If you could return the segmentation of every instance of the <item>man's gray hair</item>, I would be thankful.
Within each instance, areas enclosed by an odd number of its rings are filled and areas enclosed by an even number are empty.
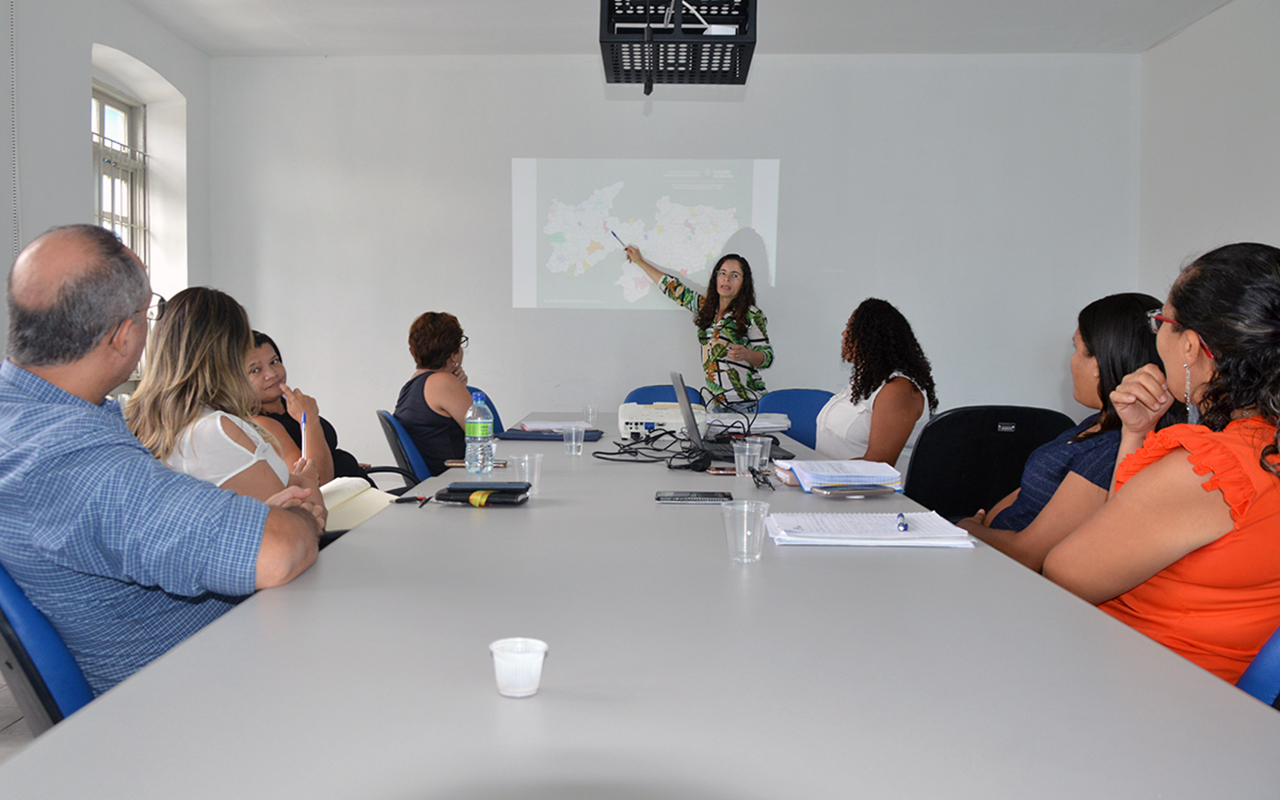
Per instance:
[[[8,287],[9,333],[7,355],[16,365],[49,366],[71,363],[85,356],[122,321],[136,313],[141,305],[150,299],[148,280],[131,253],[113,232],[95,225],[82,224],[57,227],[43,234],[59,233],[74,235],[97,249],[95,261],[72,280],[61,286],[53,303],[44,308],[34,309],[25,308],[14,301],[11,270]]]

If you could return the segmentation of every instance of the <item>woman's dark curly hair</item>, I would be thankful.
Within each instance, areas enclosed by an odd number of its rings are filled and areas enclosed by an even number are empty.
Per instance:
[[[461,348],[464,334],[458,319],[452,314],[445,312],[424,312],[412,323],[408,339],[409,347],[418,369],[437,370],[443,368],[449,358]]]
[[[1211,355],[1215,369],[1199,404],[1201,411],[1200,423],[1217,432],[1225,428],[1239,411],[1255,412],[1273,425],[1280,423],[1280,249],[1256,243],[1238,243],[1210,251],[1185,268],[1170,290],[1169,300],[1173,317],[1179,321],[1174,330],[1190,329],[1198,335]],[[1280,432],[1276,440],[1264,447],[1260,455],[1261,466],[1280,477],[1280,469],[1268,459],[1280,453]],[[1169,382],[1176,392],[1181,382],[1169,375]],[[1166,374],[1178,365],[1165,364]]]
[[[726,311],[726,316],[731,316],[744,331],[749,324],[748,317],[748,310],[755,305],[754,285],[750,266],[746,259],[739,255],[730,253],[722,256],[715,264],[702,305],[694,318],[695,327],[701,330],[712,326],[719,307],[719,295],[717,287],[718,273],[722,265],[729,261],[736,261],[742,266],[743,280],[741,289]]]
[[[896,372],[904,373],[926,396],[930,413],[935,412],[937,407],[936,391],[929,361],[923,352],[907,320],[894,306],[882,299],[868,298],[857,307],[849,319],[843,335],[841,354],[844,360],[853,365],[850,382],[852,393],[851,402],[856,403],[867,398]]]

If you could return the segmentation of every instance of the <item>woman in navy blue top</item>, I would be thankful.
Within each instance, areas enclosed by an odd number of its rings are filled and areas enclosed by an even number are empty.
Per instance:
[[[1146,313],[1161,306],[1158,299],[1145,294],[1125,293],[1105,297],[1086,306],[1078,316],[1078,327],[1073,337],[1074,351],[1070,361],[1074,400],[1099,412],[1033,452],[1025,465],[1020,487],[987,511],[981,510],[958,524],[969,533],[1038,572],[1048,551],[1104,504],[1110,487],[1120,440],[1120,421],[1110,400],[1111,391],[1130,373],[1148,363],[1160,363]],[[1166,425],[1178,420],[1165,417]]]
[[[412,322],[408,342],[417,368],[410,380],[402,387],[393,415],[399,420],[415,443],[433,476],[446,470],[445,461],[453,459],[462,459],[465,454],[464,420],[473,399],[467,389],[467,376],[461,367],[467,339],[455,315],[443,312],[425,312]]]

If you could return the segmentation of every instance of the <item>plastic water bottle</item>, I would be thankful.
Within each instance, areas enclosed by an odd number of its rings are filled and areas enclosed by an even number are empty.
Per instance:
[[[464,419],[464,425],[466,441],[465,458],[466,472],[476,474],[486,474],[492,471],[495,458],[495,449],[493,435],[493,416],[486,402],[483,392],[472,393],[473,402]]]

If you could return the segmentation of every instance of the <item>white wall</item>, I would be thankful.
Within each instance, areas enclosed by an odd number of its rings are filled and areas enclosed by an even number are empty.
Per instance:
[[[209,59],[122,0],[17,0],[15,18],[17,67],[18,196],[19,240],[22,246],[53,225],[91,221],[93,207],[88,113],[92,81],[91,50],[96,42],[129,53],[161,74],[187,98],[188,270],[197,283],[209,280],[208,161]],[[0,189],[0,236],[7,246],[13,239],[13,170],[6,168],[1,174],[5,183]],[[0,128],[7,134],[14,116],[8,101],[0,104]],[[7,338],[7,314],[0,308],[0,339]],[[0,157],[12,162],[7,140]],[[6,246],[6,262],[11,262],[11,248]]]
[[[1280,246],[1280,47],[1280,5],[1272,0],[1234,0],[1172,39],[1148,51],[1142,56],[1141,283],[1144,289],[1163,296],[1182,264],[1215,246],[1240,241],[1257,241]]]
[[[1137,287],[1139,60],[1138,56],[759,56],[745,91],[717,93],[660,85],[646,102],[639,87],[604,87],[598,57],[549,57],[219,58],[212,63],[212,280],[245,302],[256,325],[280,340],[294,383],[317,397],[350,448],[366,461],[390,459],[372,411],[391,407],[413,367],[404,341],[409,323],[422,310],[448,310],[458,314],[472,341],[466,364],[473,383],[489,390],[508,423],[533,410],[576,408],[587,394],[611,408],[635,385],[665,381],[672,366],[696,376],[697,350],[691,320],[681,313],[513,310],[511,306],[510,163],[512,157],[781,158],[778,286],[759,291],[778,358],[765,377],[770,386],[840,387],[848,375],[838,356],[840,333],[852,308],[868,295],[885,297],[905,311],[933,362],[943,407],[982,402],[1032,403],[1083,413],[1071,400],[1066,366],[1077,309],[1101,295]]]

